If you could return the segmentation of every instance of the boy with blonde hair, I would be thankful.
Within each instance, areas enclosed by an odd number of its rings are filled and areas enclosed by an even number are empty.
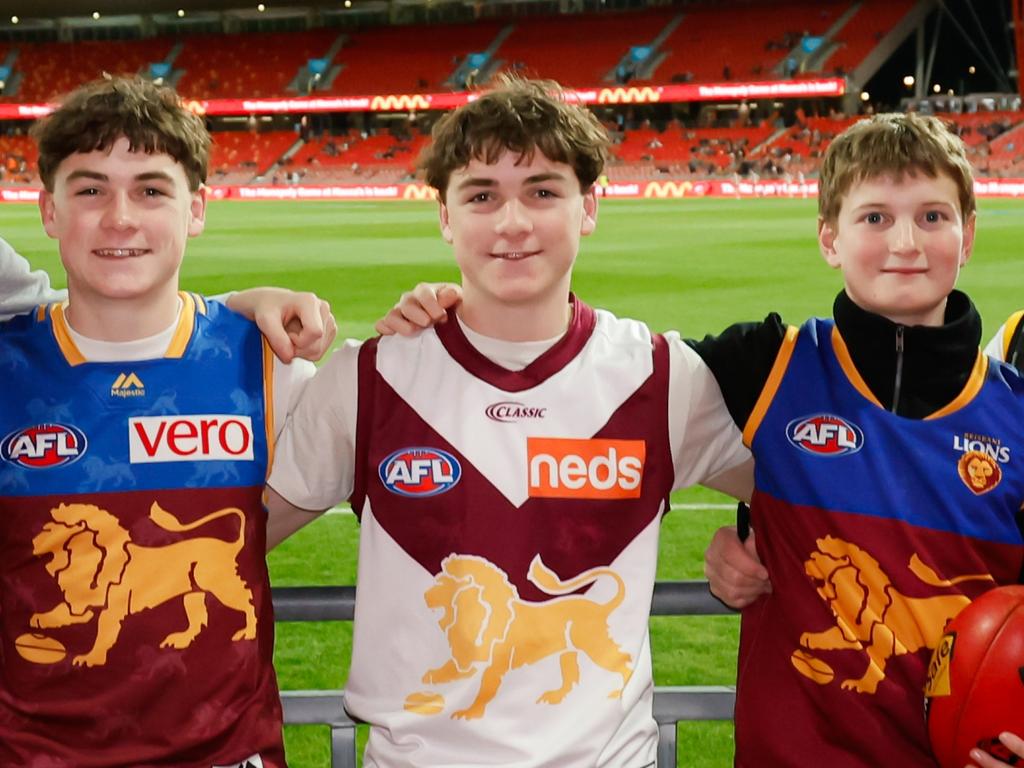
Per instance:
[[[282,437],[268,485],[273,539],[347,497],[362,523],[351,676],[345,692],[348,711],[371,724],[365,766],[653,767],[657,745],[648,631],[660,522],[670,490],[714,477],[748,458],[707,368],[677,336],[652,334],[644,325],[592,309],[569,292],[580,239],[595,229],[598,205],[594,184],[605,161],[608,136],[591,113],[563,99],[554,83],[511,80],[439,120],[425,163],[428,181],[438,190],[440,226],[460,268],[464,300],[443,325],[412,338],[393,336],[339,349],[311,382]]]
[[[310,367],[276,362],[255,325],[221,306],[178,290],[178,277],[187,239],[201,234],[205,223],[205,180],[210,138],[201,119],[186,109],[173,92],[139,79],[109,78],[82,86],[36,127],[41,180],[40,211],[45,232],[57,241],[68,280],[68,299],[0,324],[0,368],[5,390],[0,407],[0,537],[5,555],[0,566],[0,632],[5,650],[0,679],[0,765],[71,765],[89,768],[154,765],[284,768],[280,701],[272,665],[273,619],[265,557],[266,520],[261,498],[275,434]]]
[[[764,573],[728,529],[718,532],[707,557],[713,591],[742,604],[765,591],[759,576],[770,575],[772,587],[743,612],[736,715],[736,765],[932,765],[921,699],[929,660],[947,621],[982,590],[1019,581],[1024,563],[1024,475],[1016,458],[1024,451],[1024,383],[1012,369],[980,353],[981,321],[968,296],[954,289],[959,270],[972,254],[975,220],[973,181],[962,143],[936,118],[887,114],[859,122],[835,139],[825,154],[819,185],[819,245],[827,264],[843,272],[844,290],[836,299],[833,320],[811,319],[798,329],[785,326],[775,314],[762,323],[737,326],[696,345],[716,375],[731,412],[755,458],[755,490],[750,511]],[[1003,744],[1024,757],[1021,740],[1006,734]],[[971,757],[985,767],[1003,764],[979,751]]]

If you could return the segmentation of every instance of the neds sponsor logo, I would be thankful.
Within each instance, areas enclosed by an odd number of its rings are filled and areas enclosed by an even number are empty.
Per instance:
[[[554,498],[614,499],[639,498],[646,455],[646,445],[644,440],[550,438],[529,437],[527,443],[529,497]]]

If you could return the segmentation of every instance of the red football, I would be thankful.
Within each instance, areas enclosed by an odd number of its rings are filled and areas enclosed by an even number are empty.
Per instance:
[[[977,746],[1009,764],[1024,762],[1009,753],[998,740],[999,732],[1009,731],[1024,737],[1024,585],[993,588],[968,605],[948,626],[931,659],[925,693],[927,698],[929,735],[935,756],[942,768],[961,768],[971,763],[968,752]]]

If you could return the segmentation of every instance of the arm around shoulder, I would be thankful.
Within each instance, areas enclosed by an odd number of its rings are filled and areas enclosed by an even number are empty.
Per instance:
[[[30,311],[39,304],[60,301],[66,298],[66,292],[52,289],[47,274],[40,270],[32,271],[27,261],[21,256],[5,241],[0,238],[0,318],[6,317]]]
[[[734,422],[742,430],[750,416],[773,367],[786,335],[787,327],[778,313],[771,313],[763,321],[750,323],[739,323],[730,326],[717,336],[707,335],[701,341],[690,340],[686,342],[697,352],[713,373]]]

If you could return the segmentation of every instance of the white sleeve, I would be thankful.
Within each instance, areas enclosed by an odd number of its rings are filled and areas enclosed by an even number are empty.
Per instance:
[[[301,509],[318,510],[332,507],[349,497],[353,489],[354,477],[358,379],[358,357],[360,342],[348,341],[339,348],[304,386],[296,404],[289,414],[276,444],[273,465],[268,484],[288,502]]]
[[[732,419],[715,378],[700,356],[680,339],[676,332],[664,334],[669,344],[670,365],[669,404],[669,434],[675,472],[674,490],[703,482],[750,459],[752,455],[742,443],[742,435]]]
[[[27,261],[21,256],[5,241],[0,238],[0,319],[4,319],[13,315],[30,311],[38,304],[65,300],[66,291],[56,291],[51,288],[47,274],[40,270],[32,271]]]
[[[316,373],[316,367],[312,362],[298,358],[287,364],[275,356],[273,361],[274,365],[273,374],[273,402],[274,434],[275,438],[279,438],[288,416],[295,408],[306,385]]]
[[[1004,359],[1005,335],[1006,327],[1004,323],[999,329],[995,335],[984,348],[984,353],[995,359],[1002,361]]]

